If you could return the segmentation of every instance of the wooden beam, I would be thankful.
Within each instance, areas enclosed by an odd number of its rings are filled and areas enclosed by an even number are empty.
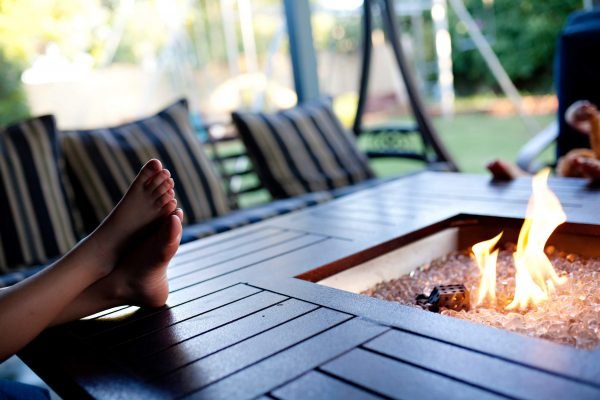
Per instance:
[[[290,53],[294,78],[295,87],[298,99],[298,103],[314,100],[320,96],[317,68],[316,56],[313,41],[311,25],[311,13],[309,4],[309,0],[284,0],[284,6],[290,45]]]

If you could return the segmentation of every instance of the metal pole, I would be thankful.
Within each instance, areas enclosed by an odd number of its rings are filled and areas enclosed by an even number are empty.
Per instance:
[[[299,103],[305,102],[311,100],[316,99],[320,96],[319,87],[316,56],[313,41],[311,25],[311,16],[309,0],[284,0],[285,12],[290,45],[290,51],[295,87]]]
[[[453,115],[454,109],[454,102],[455,96],[453,83],[452,56],[451,41],[448,29],[447,10],[446,0],[433,0],[431,11],[435,34],[435,46],[437,55],[438,81],[441,109],[443,116],[449,116]]]
[[[223,21],[223,26],[226,50],[229,68],[230,76],[234,77],[239,74],[237,42],[233,14],[233,0],[221,0],[220,3],[221,13]]]
[[[412,109],[414,115],[421,134],[424,140],[434,151],[440,160],[446,162],[450,170],[457,171],[458,169],[450,154],[442,144],[432,123],[425,111],[425,106],[418,91],[413,77],[411,73],[402,48],[400,37],[401,33],[395,18],[394,5],[393,0],[382,0],[382,16],[387,35],[393,49],[395,58],[403,78]]]
[[[249,0],[238,0],[238,5],[240,20],[242,39],[247,72],[252,73],[256,72],[258,69],[258,65],[254,35],[252,12]]]
[[[533,119],[528,118],[522,104],[522,98],[505,71],[493,50],[461,0],[448,0],[451,6],[458,17],[465,25],[475,45],[501,87],[503,91],[515,107],[523,122],[530,132],[534,133],[539,131],[541,128]]]
[[[365,0],[363,6],[363,49],[362,56],[357,109],[353,126],[353,131],[357,137],[362,132],[362,119],[368,94],[368,84],[370,72],[370,63],[372,56],[372,40],[371,36],[372,28],[372,13],[370,0]]]

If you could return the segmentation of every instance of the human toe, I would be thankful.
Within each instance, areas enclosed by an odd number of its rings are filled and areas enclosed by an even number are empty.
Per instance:
[[[171,175],[169,170],[163,169],[158,172],[147,181],[145,185],[145,190],[149,191],[150,193],[154,193],[155,189],[156,189],[166,181],[168,181]]]
[[[183,221],[184,214],[182,209],[181,208],[177,208],[170,214],[175,215],[179,218],[182,223]],[[175,206],[177,204],[177,200],[175,199],[174,198],[175,202]]]
[[[152,191],[152,195],[156,197],[160,196],[167,192],[169,190],[174,188],[174,180],[171,178],[169,178],[164,181]]]
[[[151,159],[141,168],[138,175],[141,179],[142,182],[145,182],[152,178],[155,174],[162,170],[162,163],[157,159]]]
[[[161,208],[166,205],[172,200],[174,199],[174,192],[171,188],[155,200],[155,205],[159,208]]]
[[[177,200],[176,198],[172,198],[172,199],[166,202],[162,207],[162,214],[165,215],[169,215],[175,213],[177,209]],[[183,219],[183,214],[182,217]]]

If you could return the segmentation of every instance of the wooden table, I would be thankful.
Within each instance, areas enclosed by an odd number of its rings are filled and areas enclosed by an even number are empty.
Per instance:
[[[413,175],[324,204],[182,246],[168,269],[171,291],[167,307],[153,311],[124,308],[45,332],[20,356],[60,394],[68,398],[144,399],[165,398],[267,398],[298,399],[321,398],[463,398],[600,399],[600,351],[585,351],[322,286],[295,277],[325,265],[338,269],[374,255],[372,251],[427,232],[431,227],[446,224],[461,213],[523,218],[530,191],[530,179],[522,179],[506,184],[491,184],[487,176],[427,172]],[[560,198],[571,222],[600,226],[600,191],[589,189],[582,180],[553,180],[551,186]]]

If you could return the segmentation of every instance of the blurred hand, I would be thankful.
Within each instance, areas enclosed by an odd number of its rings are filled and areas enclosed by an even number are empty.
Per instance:
[[[491,173],[494,180],[501,181],[508,181],[514,179],[518,177],[527,175],[527,173],[519,168],[518,166],[501,159],[497,159],[488,163],[486,167]]]
[[[579,157],[574,160],[575,165],[580,171],[582,176],[589,179],[593,181],[600,181],[600,160],[589,158],[583,157]]]
[[[565,120],[574,128],[585,134],[589,134],[591,131],[591,119],[597,115],[598,111],[595,105],[586,100],[581,100],[572,104],[565,112]]]

